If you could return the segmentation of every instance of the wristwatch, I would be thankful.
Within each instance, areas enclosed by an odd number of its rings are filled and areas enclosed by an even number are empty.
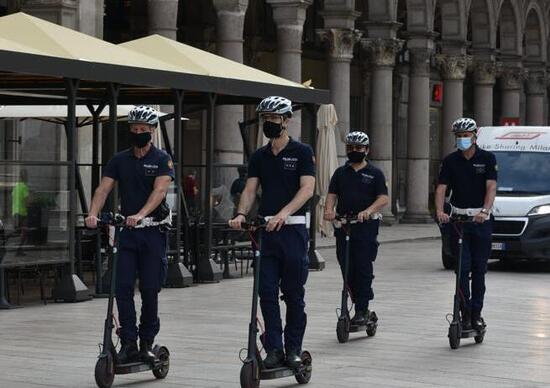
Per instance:
[[[488,209],[484,208],[482,208],[480,212],[486,214],[488,216],[490,215],[490,211]]]

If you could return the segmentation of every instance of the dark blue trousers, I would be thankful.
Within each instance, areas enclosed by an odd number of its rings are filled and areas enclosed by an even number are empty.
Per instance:
[[[355,305],[355,311],[368,309],[369,303],[374,297],[372,286],[373,274],[373,263],[377,257],[378,245],[377,239],[379,228],[379,221],[372,220],[365,223],[351,225],[350,250],[350,255],[348,267],[348,287],[350,291],[352,301]],[[337,249],[337,258],[341,268],[342,276],[344,276],[346,244],[344,227],[335,230]]]
[[[162,232],[156,227],[135,229],[124,229],[119,235],[119,246],[116,285],[116,299],[121,327],[120,332],[121,339],[135,341],[139,337],[144,340],[153,341],[160,328],[160,321],[158,317],[158,295],[165,280],[167,272],[166,246],[167,240],[166,233]],[[142,301],[142,305],[139,332],[136,326],[136,314],[134,300],[135,280],[139,278],[139,285]]]
[[[460,285],[462,297],[462,307],[469,309],[474,312],[482,312],[485,290],[485,275],[487,271],[487,266],[491,251],[492,225],[492,221],[489,220],[482,224],[459,224],[455,226],[459,231],[463,229],[463,248]],[[453,255],[458,258],[458,234],[456,229],[451,226]],[[471,286],[470,283],[470,273],[471,275]]]
[[[286,326],[284,330],[284,347],[287,351],[292,350],[300,351],[305,331],[307,317],[305,311],[305,304],[304,300],[305,290],[304,286],[307,280],[309,260],[307,255],[308,243],[308,233],[305,225],[290,225],[281,227],[281,231],[263,232],[262,241],[259,292],[260,304],[265,323],[265,341],[264,345],[267,351],[278,349],[283,350],[282,332],[283,334],[279,302],[279,286],[282,292],[282,299],[286,304]]]

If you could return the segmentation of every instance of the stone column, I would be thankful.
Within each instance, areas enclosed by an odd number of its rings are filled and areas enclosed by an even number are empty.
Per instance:
[[[408,122],[408,159],[407,194],[407,208],[404,217],[405,222],[431,222],[429,207],[430,167],[430,122],[429,118],[430,96],[430,64],[431,50],[423,48],[410,49],[411,65],[409,87]]]
[[[217,12],[217,54],[243,64],[243,37],[245,13],[248,6],[248,0],[212,0]],[[215,159],[217,163],[236,164],[243,163],[243,143],[238,124],[239,121],[243,121],[243,107],[239,105],[229,105],[216,108],[215,135]],[[222,168],[216,175],[214,185],[224,184],[229,188],[234,179],[238,177],[237,168]]]
[[[495,61],[483,61],[474,63],[474,118],[479,126],[490,126],[494,124],[493,115],[493,90],[495,83],[497,70]]]
[[[382,170],[386,178],[391,204],[392,202],[393,161],[393,72],[397,52],[402,46],[402,41],[395,39],[387,39],[378,38],[364,40],[363,45],[367,50],[372,71],[371,84],[371,91],[372,95],[369,122],[371,146],[370,157],[374,164]],[[390,206],[384,210],[384,216],[386,220],[392,221],[394,217]]]
[[[178,4],[178,0],[148,0],[149,30],[150,34],[157,34],[177,41],[177,26]]]
[[[514,118],[520,118],[520,96],[522,84],[525,78],[525,73],[523,68],[515,67],[504,67],[501,72],[502,105],[501,112],[501,117]]]
[[[530,126],[540,126],[544,125],[544,95],[547,81],[545,71],[541,69],[534,69],[529,71],[527,82],[527,103],[526,124]]]
[[[277,58],[278,70],[278,75],[284,78],[300,83],[302,82],[302,69],[301,50],[303,27],[306,17],[306,8],[313,3],[313,0],[265,0],[273,8],[273,18],[277,26],[277,40],[278,54]],[[298,111],[293,117],[289,130],[289,134],[295,139],[299,139],[301,134],[301,115]]]
[[[78,5],[76,0],[51,0],[47,1],[41,0],[27,0],[21,4],[21,11],[48,21],[76,30],[78,26]]]
[[[339,159],[344,158],[346,156],[343,138],[350,130],[350,64],[353,57],[353,48],[356,42],[360,40],[361,34],[359,31],[351,29],[346,30],[342,29],[325,29],[316,31],[322,40],[328,42],[329,48],[329,70],[328,81],[332,104],[334,104],[338,118],[338,132],[336,135],[337,150]]]
[[[463,83],[466,76],[466,71],[471,57],[464,55],[438,55],[437,61],[440,67],[444,81],[443,90],[443,109],[442,132],[442,143],[441,156],[442,158],[454,150],[455,146],[454,136],[451,131],[452,123],[463,115]]]

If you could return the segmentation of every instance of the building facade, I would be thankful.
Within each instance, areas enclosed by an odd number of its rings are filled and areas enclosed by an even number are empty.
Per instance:
[[[337,137],[339,158],[344,161],[345,153],[342,140],[347,132],[358,129],[367,132],[371,139],[371,160],[385,172],[393,201],[386,217],[414,223],[429,221],[440,159],[455,148],[450,128],[452,121],[461,116],[473,117],[482,125],[516,122],[528,125],[546,125],[548,121],[547,55],[550,13],[550,1],[542,0],[178,0],[0,0],[0,14],[23,11],[114,43],[119,43],[151,34],[160,34],[298,82],[311,82],[312,86],[329,90],[339,118]],[[217,107],[215,140],[217,162],[233,165],[242,164],[245,158],[238,122],[254,117],[254,106]],[[185,164],[200,171],[204,158],[204,113],[194,112],[185,124]],[[228,187],[237,176],[236,167],[219,168],[217,185]],[[299,138],[301,117],[299,111],[290,130],[292,136]],[[83,131],[80,148],[84,159],[89,155],[86,145],[87,132]],[[6,124],[10,138],[17,138],[19,124]],[[251,128],[250,138],[256,142],[256,128]]]

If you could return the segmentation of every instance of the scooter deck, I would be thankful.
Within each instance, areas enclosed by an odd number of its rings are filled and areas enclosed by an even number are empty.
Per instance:
[[[141,372],[148,371],[154,369],[153,365],[152,365],[148,363],[139,362],[135,362],[133,363],[129,363],[125,364],[115,365],[115,374],[128,374]]]
[[[461,338],[471,338],[480,336],[484,336],[487,330],[488,329],[484,328],[481,330],[476,330],[472,329],[468,330],[462,330],[461,333]]]
[[[365,331],[371,326],[377,325],[376,324],[376,322],[369,322],[365,324],[357,325],[350,324],[349,328],[349,332],[352,333],[356,332]]]
[[[166,366],[162,361],[158,360],[153,363],[153,364],[141,362],[136,362],[124,364],[115,365],[115,374],[126,374],[137,373],[146,371],[159,369],[163,366]]]
[[[310,364],[307,366],[302,366],[296,369],[292,369],[286,366],[270,369],[260,369],[260,380],[268,380],[294,376],[294,375],[306,372],[311,372],[312,368]]]

